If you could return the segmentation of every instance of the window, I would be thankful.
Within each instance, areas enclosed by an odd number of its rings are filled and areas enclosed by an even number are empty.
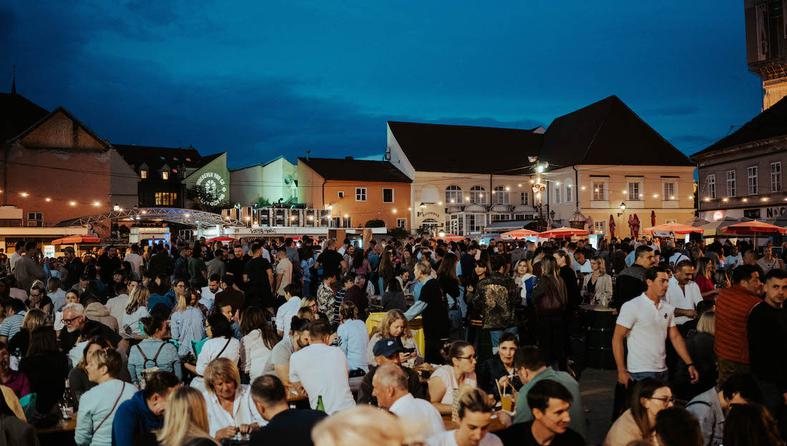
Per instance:
[[[485,204],[485,189],[481,186],[473,186],[470,191],[470,199],[471,203],[476,204]]]
[[[503,204],[501,205],[509,204],[509,194],[504,186],[496,186],[493,191],[494,199],[494,204]]]
[[[521,192],[520,195],[520,203],[523,205],[529,205],[529,193],[527,192]]]
[[[726,195],[730,197],[736,197],[736,174],[735,170],[728,170],[726,173]]]
[[[592,184],[593,189],[592,190],[593,193],[592,198],[593,201],[607,201],[607,183],[604,181],[593,181]]]
[[[405,229],[406,227],[406,218],[397,218],[396,221],[396,227],[398,228]]]
[[[468,228],[469,232],[473,233],[477,233],[482,231],[485,225],[485,214],[468,214]]]
[[[705,196],[712,199],[716,199],[716,181],[715,174],[711,174],[706,177],[706,192]]]
[[[43,212],[27,212],[27,227],[43,227]]]
[[[573,195],[573,186],[569,184],[567,184],[566,187],[566,197],[565,197],[567,202],[571,202],[574,200]]]
[[[642,194],[641,183],[638,181],[629,181],[628,186],[627,199],[634,201],[638,201],[642,199],[641,194]]]
[[[177,203],[177,192],[156,192],[154,195],[155,206],[175,206]]]
[[[556,185],[553,189],[554,197],[554,203],[557,204],[561,203],[561,189],[560,187]]]
[[[449,185],[445,190],[445,203],[463,203],[463,198],[462,190],[459,186],[453,185]]]
[[[168,180],[169,178],[169,171],[163,171],[161,172],[162,176],[163,181],[164,180]]]
[[[394,201],[394,189],[390,188],[383,188],[383,202],[386,203],[393,203]]]
[[[663,201],[673,201],[677,199],[676,192],[676,182],[663,182]]]
[[[359,187],[355,188],[355,200],[358,201],[366,201],[367,199],[367,188],[365,187]]]
[[[144,170],[140,170],[140,175],[141,179],[147,179],[148,177],[148,171],[143,169]]]
[[[343,191],[338,191],[338,197],[339,199],[343,199],[345,196],[345,192]]]
[[[751,166],[747,168],[747,179],[748,195],[754,195],[758,194],[758,166]]]
[[[781,162],[775,162],[770,164],[770,174],[771,192],[781,192],[782,188],[782,181]]]
[[[605,234],[606,221],[602,220],[598,221],[594,221],[594,231],[597,233]]]

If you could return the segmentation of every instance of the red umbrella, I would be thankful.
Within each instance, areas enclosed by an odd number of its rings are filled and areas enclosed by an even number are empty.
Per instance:
[[[656,226],[656,217],[655,210],[652,210],[651,213],[651,226]]]
[[[501,234],[501,239],[523,239],[529,237],[536,237],[540,234],[535,231],[524,229],[517,229],[519,230],[514,230],[506,232]]]
[[[638,214],[633,214],[633,215],[629,217],[629,222],[628,222],[631,230],[632,236],[636,239],[638,238],[640,226],[640,221],[637,215]]]
[[[540,238],[569,238],[575,236],[586,236],[590,233],[586,230],[582,229],[577,229],[565,227],[560,227],[562,228],[558,228],[542,232],[539,235]]]
[[[756,221],[751,221],[747,222],[742,222],[727,226],[722,232],[726,234],[735,235],[751,235],[755,236],[759,235],[780,234],[787,234],[787,229],[767,223]]]
[[[438,238],[442,239],[447,242],[459,242],[465,239],[464,238],[464,237],[459,235],[451,234],[446,234]]]
[[[616,225],[613,215],[610,214],[609,221],[609,226],[610,238],[614,238],[615,237],[615,233]]]
[[[91,236],[75,235],[57,239],[51,242],[52,245],[75,244],[95,244],[101,241],[99,237]]]
[[[683,235],[691,233],[697,233],[701,234],[704,233],[704,229],[697,227],[676,223],[668,223],[643,229],[643,233],[654,235],[661,234],[666,234]]]
[[[219,237],[215,237],[205,240],[209,243],[220,242],[231,242],[235,241],[235,238],[227,236],[217,236]]]

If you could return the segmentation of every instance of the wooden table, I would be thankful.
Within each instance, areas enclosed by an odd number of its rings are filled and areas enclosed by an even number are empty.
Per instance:
[[[51,427],[40,429],[36,429],[37,436],[41,445],[49,445],[68,446],[75,445],[74,433],[76,426],[76,418],[75,416],[68,420],[61,420],[55,425]]]
[[[37,429],[37,434],[46,434],[64,432],[71,432],[75,431],[76,425],[76,418],[72,417],[71,419],[67,420],[61,420],[55,425],[51,427],[41,429]]]

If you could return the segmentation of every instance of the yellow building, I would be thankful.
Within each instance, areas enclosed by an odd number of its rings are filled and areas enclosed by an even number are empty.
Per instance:
[[[536,203],[542,203],[544,212],[549,216],[554,212],[553,225],[579,225],[584,218],[596,233],[609,234],[611,219],[615,224],[615,235],[622,238],[631,234],[628,220],[636,214],[641,229],[651,226],[653,218],[656,224],[672,222],[686,223],[693,219],[695,209],[694,186],[694,165],[687,157],[662,137],[616,96],[612,96],[555,119],[546,131],[539,162],[545,170],[534,178],[536,185],[543,185],[535,195]]]

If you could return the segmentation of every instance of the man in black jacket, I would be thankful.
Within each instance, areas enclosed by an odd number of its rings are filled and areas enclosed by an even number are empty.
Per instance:
[[[644,292],[646,287],[644,278],[646,270],[654,266],[655,260],[653,249],[645,245],[639,245],[635,251],[635,260],[634,264],[620,272],[616,278],[614,294],[613,295],[612,306],[618,309],[626,302],[634,298],[639,296]]]
[[[252,398],[258,412],[269,424],[252,433],[249,444],[253,446],[271,445],[312,446],[311,432],[314,426],[327,416],[324,412],[308,409],[290,409],[285,388],[281,381],[274,375],[263,375],[254,380],[251,387]]]

